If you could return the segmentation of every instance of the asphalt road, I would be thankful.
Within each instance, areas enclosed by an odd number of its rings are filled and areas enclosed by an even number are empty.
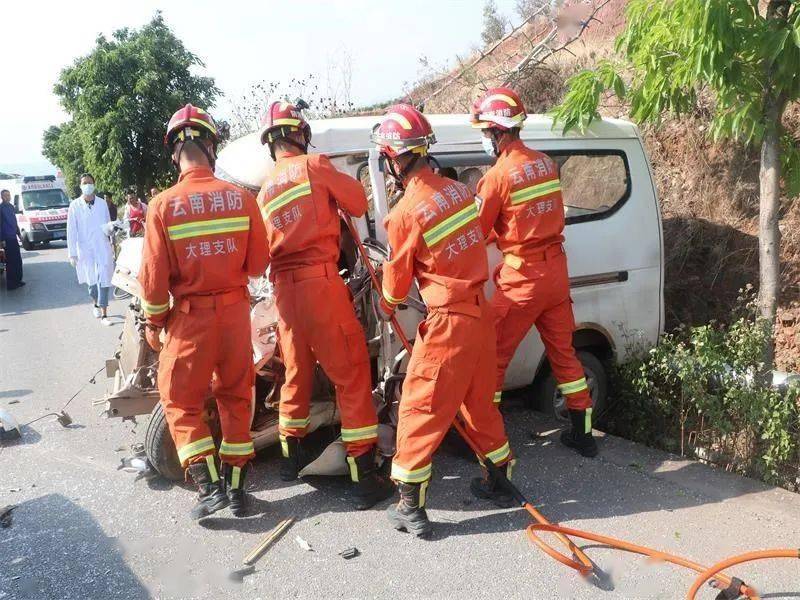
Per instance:
[[[467,481],[477,473],[474,462],[440,451],[428,502],[436,530],[433,541],[419,541],[389,528],[382,507],[360,513],[348,509],[346,481],[323,479],[288,486],[279,481],[274,450],[258,456],[250,482],[259,515],[237,521],[225,511],[201,526],[187,519],[193,491],[158,480],[146,481],[117,469],[122,457],[130,456],[130,445],[143,439],[145,425],[105,419],[93,403],[111,382],[100,378],[78,395],[67,410],[75,423],[64,429],[51,417],[25,427],[22,441],[0,448],[0,505],[15,504],[11,526],[0,530],[0,600],[22,599],[267,598],[653,598],[682,599],[694,578],[689,572],[596,546],[587,551],[608,577],[600,590],[530,545],[523,530],[530,520],[522,510],[496,510],[471,499]],[[514,479],[540,510],[552,520],[682,554],[707,565],[751,549],[800,546],[800,497],[608,436],[601,441],[601,457],[586,461],[558,445],[556,430],[539,416],[512,405],[507,415],[510,437],[519,459]],[[0,285],[0,404],[24,423],[58,408],[113,354],[120,326],[104,328],[92,317],[85,290],[77,283],[62,246],[24,253],[26,288],[9,293]],[[755,585],[768,598],[800,598],[800,561],[777,561],[745,567],[732,573]],[[256,566],[256,571],[237,584],[227,578],[262,535],[291,514],[299,520]],[[337,554],[353,545],[361,555],[346,561]],[[125,303],[116,302],[109,313],[121,316]],[[300,547],[298,536],[312,547],[311,552]],[[707,589],[700,597],[713,599],[715,592]]]

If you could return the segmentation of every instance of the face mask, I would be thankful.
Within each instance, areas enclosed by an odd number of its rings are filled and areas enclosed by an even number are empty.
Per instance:
[[[497,157],[497,148],[493,138],[491,137],[482,137],[482,146],[486,154],[491,157]]]
[[[93,194],[95,189],[95,188],[94,184],[88,183],[86,184],[81,184],[80,188],[84,196],[88,196]]]

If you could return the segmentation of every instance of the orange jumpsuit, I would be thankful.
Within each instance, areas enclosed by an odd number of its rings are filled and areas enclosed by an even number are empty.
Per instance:
[[[463,184],[436,175],[426,166],[409,180],[405,194],[385,222],[393,257],[383,265],[383,300],[391,307],[405,300],[415,278],[429,311],[426,319],[420,324],[409,363],[400,403],[396,453],[392,468],[392,480],[425,485],[431,476],[432,456],[461,408],[470,435],[485,455],[499,466],[512,459],[501,414],[492,402],[495,361],[495,336],[490,306],[484,297],[483,286],[488,277],[487,255],[474,197]]]
[[[526,147],[519,139],[505,148],[495,164],[479,182],[477,194],[480,202],[480,219],[484,236],[495,230],[498,245],[505,258],[494,273],[496,292],[492,299],[497,337],[497,360],[495,402],[499,404],[506,370],[517,348],[532,326],[536,326],[543,342],[549,363],[569,409],[577,410],[590,409],[591,399],[581,363],[577,359],[571,339],[575,328],[566,259],[563,247],[564,211],[557,166],[547,155]]]
[[[264,228],[253,196],[231,184],[215,178],[210,169],[197,167],[182,172],[177,184],[156,196],[149,205],[139,283],[142,287],[142,306],[150,324],[165,326],[166,338],[159,359],[158,386],[167,421],[183,466],[214,454],[215,444],[203,415],[210,387],[218,406],[223,438],[219,451],[220,460],[239,468],[255,455],[250,433],[251,406],[254,381],[249,312],[248,276],[263,275],[267,265]],[[174,299],[170,308],[170,293]]]
[[[364,331],[356,316],[350,293],[338,272],[340,229],[339,207],[352,216],[360,217],[367,211],[367,199],[363,188],[357,180],[336,170],[326,156],[278,152],[276,163],[261,189],[258,200],[266,228],[279,319],[278,328],[280,347],[286,369],[286,380],[280,392],[279,432],[283,442],[287,436],[302,438],[307,432],[314,372],[317,360],[335,387],[342,423],[342,439],[351,457],[361,456],[377,443],[377,415],[372,400],[371,372]]]

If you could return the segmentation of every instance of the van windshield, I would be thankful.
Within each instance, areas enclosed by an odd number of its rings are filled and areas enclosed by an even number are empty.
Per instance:
[[[26,191],[22,193],[22,197],[24,209],[29,210],[36,210],[60,208],[67,208],[69,205],[69,200],[63,190],[59,189],[40,190]]]

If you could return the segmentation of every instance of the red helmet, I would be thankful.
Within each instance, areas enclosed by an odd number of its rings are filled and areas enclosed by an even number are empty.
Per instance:
[[[164,141],[165,145],[170,146],[177,141],[183,141],[187,139],[202,138],[211,139],[215,145],[219,140],[216,124],[211,115],[204,110],[187,103],[186,105],[174,113],[169,121]]]
[[[371,139],[379,148],[380,152],[392,158],[411,151],[421,156],[427,155],[429,147],[436,140],[430,124],[424,115],[412,106],[407,104],[399,104],[390,107],[382,121],[373,128]]]
[[[484,95],[474,102],[472,112],[472,126],[476,128],[496,128],[503,131],[521,127],[527,116],[524,105],[517,93],[509,88],[493,88],[486,91]]]
[[[307,143],[311,138],[311,131],[310,126],[303,116],[301,110],[309,107],[304,101],[299,100],[296,105],[283,101],[272,102],[261,119],[260,136],[262,144],[270,143],[293,132],[303,131]]]

